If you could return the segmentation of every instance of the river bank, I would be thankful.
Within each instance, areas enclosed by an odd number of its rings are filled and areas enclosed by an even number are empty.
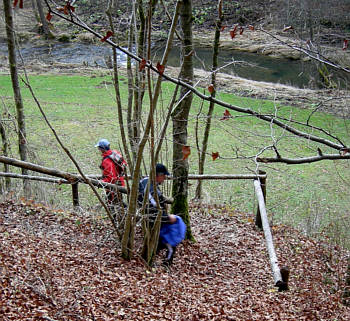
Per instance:
[[[277,102],[307,109],[313,108],[342,117],[350,118],[350,112],[348,107],[350,102],[350,93],[346,90],[331,89],[323,90],[302,89],[280,84],[249,80],[236,76],[217,72],[217,90],[231,93],[242,96],[273,100]],[[291,45],[298,45],[298,43],[281,31],[272,31],[266,32],[255,30],[246,30],[232,40],[228,28],[221,33],[220,48],[227,50],[236,50],[267,55],[276,58],[276,64],[279,58],[298,59],[308,59],[301,55],[300,51],[293,50]],[[38,73],[88,74],[97,72],[108,73],[108,69],[86,67],[82,64],[70,64],[60,63],[56,61],[48,64],[42,63],[39,59],[25,66],[27,72]],[[18,28],[18,34],[23,45],[30,43],[34,46],[50,43],[57,43],[58,40],[46,40],[34,31],[32,14],[28,8],[27,10],[16,12],[16,20]],[[214,31],[201,32],[194,31],[194,43],[206,47],[211,47],[214,37]],[[195,69],[195,79],[199,86],[206,88],[209,84],[210,74],[200,69]],[[90,34],[80,33],[73,39],[68,37],[68,41],[78,41],[88,44],[100,42]],[[324,47],[324,51],[336,55],[346,62],[350,60],[348,51],[343,51],[339,48],[330,48]],[[8,73],[8,63],[5,56],[0,56],[0,73]],[[60,31],[56,22],[56,39],[67,39],[66,33]],[[178,68],[167,67],[165,71],[174,77],[178,77]],[[3,23],[0,27],[0,42],[5,43],[5,29]],[[119,68],[124,73],[124,67]]]
[[[332,89],[328,90],[321,90],[303,89],[285,85],[250,80],[223,73],[217,73],[217,91],[235,94],[237,96],[271,100],[277,103],[283,104],[305,109],[321,111],[335,115],[339,117],[350,118],[350,95],[349,91]],[[25,66],[26,71],[32,74],[49,74],[72,75],[76,74],[90,76],[94,76],[97,74],[106,74],[111,72],[109,69],[86,67],[74,64],[58,63],[48,65],[43,63],[39,62]],[[195,82],[197,87],[207,88],[210,83],[210,73],[200,69],[194,69]],[[165,73],[175,78],[178,78],[179,68],[171,67],[167,67]],[[0,74],[9,74],[8,66],[5,64],[0,64]],[[126,76],[126,68],[122,66],[118,69],[122,75]]]

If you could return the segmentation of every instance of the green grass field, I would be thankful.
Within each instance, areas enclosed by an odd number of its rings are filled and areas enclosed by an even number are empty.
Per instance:
[[[113,148],[120,149],[120,138],[114,90],[109,75],[95,73],[88,76],[29,75],[30,83],[47,117],[59,136],[87,174],[97,174],[100,157],[94,145],[98,139],[104,137],[110,139]],[[349,161],[325,161],[306,165],[259,164],[259,169],[267,171],[267,209],[274,222],[282,222],[294,225],[309,233],[319,232],[326,229],[332,237],[339,237],[339,243],[345,240],[350,227],[349,210]],[[258,167],[253,158],[266,147],[277,142],[280,153],[285,157],[313,156],[318,145],[308,141],[297,138],[279,128],[273,127],[269,124],[252,117],[231,112],[233,117],[227,120],[221,120],[225,108],[216,105],[213,119],[205,171],[209,174],[252,174]],[[22,92],[25,109],[27,135],[31,161],[42,165],[76,173],[74,166],[58,145],[53,135],[45,123],[28,89],[22,84]],[[256,209],[253,181],[236,181],[206,181],[203,188],[205,201],[209,203],[224,203],[228,206],[252,215]],[[306,119],[310,112],[287,106],[276,106],[273,102],[240,97],[225,93],[218,93],[217,98],[238,106],[301,121]],[[188,145],[192,146],[189,161],[191,175],[197,173],[198,161],[196,146],[196,136],[201,144],[208,104],[195,97],[189,121],[189,136]],[[2,118],[11,140],[11,156],[17,157],[14,102],[12,96],[12,89],[9,76],[0,75],[0,90]],[[323,127],[347,142],[349,137],[347,129],[349,122],[324,113],[316,113],[311,121],[314,126]],[[70,186],[54,186],[44,183],[37,188],[39,197],[58,206],[70,206]],[[174,88],[169,82],[163,82],[162,93],[157,109],[156,128],[160,127]],[[161,158],[171,168],[171,124]],[[95,202],[87,188],[81,187],[80,199],[87,208],[92,207]],[[120,80],[123,108],[126,115],[127,89],[125,79]],[[220,158],[214,161],[210,157],[212,152],[220,152]],[[191,181],[190,192],[192,197],[196,185],[196,181]],[[275,156],[271,150],[267,150],[262,156]],[[147,110],[148,98],[144,97],[145,107]],[[330,152],[327,148],[321,147],[324,153]],[[149,158],[146,149],[145,162]]]

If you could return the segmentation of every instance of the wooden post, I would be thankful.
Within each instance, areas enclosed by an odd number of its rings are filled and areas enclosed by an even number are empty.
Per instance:
[[[79,207],[79,195],[78,188],[78,184],[77,182],[72,184],[72,195],[73,203],[73,207]]]
[[[266,203],[266,172],[262,171],[259,171],[259,175],[265,175],[265,177],[261,177],[260,179],[260,183],[263,195],[265,205]],[[262,229],[263,227],[261,218],[260,207],[258,206],[256,215],[255,224],[258,228]]]
[[[277,281],[276,285],[279,289],[279,292],[284,291],[285,291],[289,290],[289,286],[288,286],[290,271],[288,267],[282,267],[280,270],[281,275],[282,279],[282,281]]]

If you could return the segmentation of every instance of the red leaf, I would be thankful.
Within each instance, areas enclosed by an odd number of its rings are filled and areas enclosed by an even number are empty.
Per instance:
[[[69,2],[68,5],[69,9],[73,12],[75,11],[75,7],[71,6]]]
[[[234,34],[237,30],[238,26],[237,24],[236,24],[233,29]]]
[[[230,33],[231,39],[235,38],[236,35],[234,30],[230,30]]]
[[[106,40],[112,36],[113,36],[113,32],[111,31],[107,31],[106,35],[99,41],[103,42],[107,41]]]
[[[211,95],[214,91],[215,90],[213,84],[211,84],[208,86],[208,90]]]
[[[224,31],[227,26],[225,25],[223,25],[220,30],[220,31]]]
[[[143,58],[140,63],[139,66],[139,71],[141,71],[145,69],[146,63],[147,63],[145,59]]]
[[[245,28],[241,27],[239,32],[241,36],[243,34],[244,30],[244,29]]]
[[[348,40],[346,39],[345,38],[343,42],[343,46],[342,50],[346,50],[348,47]]]
[[[292,26],[288,26],[284,28],[283,31],[284,32],[289,31],[287,30],[291,30],[294,28]]]
[[[73,12],[75,11],[75,7],[71,6],[70,3],[71,2],[67,2],[67,4],[63,7],[57,7],[57,10],[64,13],[66,15],[70,14],[69,13],[69,12]]]
[[[219,153],[217,152],[212,152],[212,158],[214,162],[219,156]]]
[[[19,8],[23,9],[23,0],[20,0],[19,4]]]
[[[14,9],[17,5],[18,3],[18,0],[14,0],[13,5]]]
[[[183,160],[187,159],[191,153],[191,151],[190,146],[183,146],[182,149],[183,156]]]
[[[48,12],[46,16],[46,20],[50,22],[52,18],[51,12]]]
[[[226,120],[232,117],[229,111],[229,110],[226,109],[223,116],[220,120]]]
[[[161,65],[158,61],[156,67],[158,71],[160,74],[161,75],[164,73],[165,67],[164,65]]]
[[[256,30],[254,29],[256,28],[252,25],[249,25],[248,28],[252,31]]]

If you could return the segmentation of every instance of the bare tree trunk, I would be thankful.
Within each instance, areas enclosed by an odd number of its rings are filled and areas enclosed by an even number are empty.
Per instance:
[[[216,70],[218,66],[218,61],[219,45],[221,29],[223,17],[222,10],[222,0],[218,0],[218,19],[216,23],[216,27],[215,34],[213,50],[212,65],[211,85],[214,91],[211,94],[212,97],[215,97],[216,80]],[[210,101],[209,109],[207,114],[207,118],[206,125],[203,137],[202,146],[200,153],[199,164],[199,169],[198,174],[200,175],[204,173],[204,169],[206,154],[208,143],[209,136],[211,125],[211,120],[215,105],[214,102]],[[197,186],[195,196],[196,199],[201,199],[202,193],[202,180],[199,180]]]
[[[182,217],[187,226],[186,238],[189,239],[194,239],[193,238],[190,226],[190,219],[188,209],[188,163],[187,159],[183,159],[183,155],[182,151],[183,147],[187,145],[187,130],[188,118],[193,96],[191,92],[182,86],[180,93],[180,99],[184,98],[182,101],[174,111],[172,115],[173,125],[173,175],[174,177],[172,194],[174,199],[172,206],[172,213],[176,213]],[[193,84],[193,70],[192,55],[193,51],[192,30],[192,0],[184,0],[180,10],[180,19],[183,36],[182,51],[182,56],[183,62],[180,77],[183,81],[189,84]]]
[[[36,0],[36,4],[39,15],[40,21],[42,26],[42,30],[46,38],[48,39],[53,37],[52,33],[51,33],[45,16],[43,11],[43,7],[41,1],[42,0]]]
[[[132,161],[130,155],[125,133],[122,106],[120,94],[119,83],[119,75],[117,61],[117,55],[116,48],[112,48],[113,56],[112,60],[113,64],[113,79],[116,98],[118,115],[118,121],[122,142],[123,144],[124,154],[128,162],[130,168],[132,169]],[[112,15],[111,11],[114,6],[114,0],[109,0],[108,7],[106,11],[109,21],[111,30],[115,36],[116,34],[113,24]],[[117,39],[113,35],[113,42],[117,43]]]
[[[131,138],[133,146],[137,146],[139,142],[141,134],[141,119],[142,103],[145,91],[145,71],[138,71],[138,64],[135,67],[135,76],[133,90],[134,88],[134,106],[132,123],[132,136]],[[145,5],[143,0],[137,0],[137,6],[139,21],[139,25],[137,39],[137,55],[141,58],[145,58],[146,38],[146,21],[147,17],[144,12],[144,7]],[[151,7],[152,12],[150,13],[152,18],[155,8],[158,3],[158,0],[150,0],[149,4]],[[134,156],[136,155],[134,152]]]
[[[2,145],[1,152],[2,150],[2,155],[6,157],[8,156],[8,142],[5,128],[3,125],[3,123],[1,117],[1,113],[0,116],[0,134],[2,141]],[[7,190],[8,191],[10,189],[11,185],[11,181],[9,177],[6,177],[5,180],[5,184],[4,189],[0,181],[0,191],[4,190],[3,189]],[[4,172],[7,173],[9,172],[9,166],[8,164],[4,164]]]
[[[127,128],[129,140],[129,143],[131,147],[132,160],[135,161],[137,156],[137,143],[135,140],[135,136],[134,134],[135,130],[135,126],[133,118],[133,112],[134,94],[136,90],[136,86],[134,84],[134,74],[133,76],[131,57],[127,55],[127,69],[128,89],[128,93],[127,116]],[[129,31],[128,36],[128,49],[131,53],[134,45],[135,34],[136,14],[136,9],[135,0],[134,1],[132,7],[132,11],[131,15]],[[136,68],[134,73],[137,73]],[[136,82],[136,75],[135,80]]]
[[[14,96],[17,113],[18,133],[18,142],[20,158],[23,162],[27,160],[27,146],[26,139],[25,120],[24,111],[20,88],[18,77],[18,72],[16,56],[15,47],[15,40],[13,18],[13,13],[11,5],[11,1],[7,0],[3,0],[6,26],[9,65]],[[25,179],[23,182],[24,191],[27,196],[29,195],[29,184]],[[27,176],[28,172],[27,169],[22,169],[22,174]]]
[[[145,71],[139,71],[136,63],[135,68],[134,93],[134,105],[132,121],[132,135],[133,145],[137,146],[139,142],[141,133],[141,119],[142,101],[144,96],[145,86]],[[143,8],[143,0],[138,0],[137,7],[138,11],[139,23],[139,28],[137,38],[137,56],[144,59],[145,41],[146,23],[146,19]]]

